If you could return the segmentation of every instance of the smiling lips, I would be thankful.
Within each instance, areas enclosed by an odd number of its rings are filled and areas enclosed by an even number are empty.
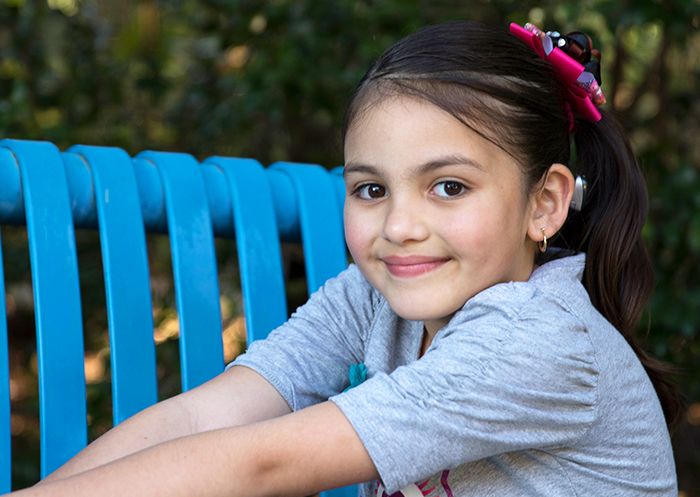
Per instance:
[[[381,259],[385,264],[389,272],[395,277],[408,278],[416,277],[438,268],[447,263],[449,259],[445,258],[424,256],[410,256],[406,257],[388,256]]]

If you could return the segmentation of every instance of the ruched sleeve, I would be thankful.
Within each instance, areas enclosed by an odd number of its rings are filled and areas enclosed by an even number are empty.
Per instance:
[[[341,392],[348,386],[348,373],[350,365],[362,362],[365,340],[371,325],[376,307],[380,305],[380,297],[354,265],[331,280],[311,296],[308,302],[297,310],[286,323],[275,330],[266,339],[252,343],[245,354],[238,357],[231,365],[243,365],[255,370],[268,380],[283,396],[294,411],[326,400],[331,396]]]
[[[435,337],[429,349],[421,359],[387,373],[378,373],[357,388],[331,398],[347,416],[375,463],[388,494],[392,494],[410,483],[440,471],[498,454],[530,448],[548,448],[569,445],[584,435],[595,419],[598,369],[593,348],[585,326],[556,297],[525,283],[509,283],[492,287],[470,300]]]

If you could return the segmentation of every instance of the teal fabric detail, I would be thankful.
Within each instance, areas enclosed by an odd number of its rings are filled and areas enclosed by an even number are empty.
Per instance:
[[[357,386],[366,380],[367,370],[363,362],[359,364],[353,365],[350,366],[349,373],[350,385],[342,392],[345,392],[352,388]]]

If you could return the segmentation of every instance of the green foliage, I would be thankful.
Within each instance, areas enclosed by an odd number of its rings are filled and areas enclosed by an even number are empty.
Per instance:
[[[648,178],[651,201],[645,236],[655,264],[658,286],[650,307],[649,350],[680,368],[679,381],[691,403],[700,403],[700,244],[700,123],[700,3],[696,0],[579,1],[477,0],[470,2],[387,0],[168,0],[152,1],[0,0],[0,136],[53,141],[62,148],[77,143],[118,146],[133,154],[149,148],[188,152],[201,159],[212,155],[249,156],[267,163],[278,160],[319,163],[329,167],[343,163],[339,129],[346,99],[372,61],[398,39],[424,25],[454,19],[476,19],[503,26],[530,20],[547,29],[587,31],[603,55],[603,86],[609,101],[607,108],[617,112],[629,129]],[[108,360],[104,295],[98,243],[94,234],[81,233],[81,284],[90,289],[85,307],[86,346],[90,353]],[[17,302],[15,330],[31,322],[31,303],[21,297],[30,282],[25,232],[3,227],[3,248],[9,293]],[[149,238],[152,273],[163,289],[154,296],[157,327],[172,317],[173,302],[167,239]],[[91,438],[110,426],[108,370],[103,381],[89,385]],[[37,478],[35,454],[22,451],[36,442],[36,432],[27,428],[25,437],[15,437],[15,450],[21,453],[15,465],[16,486],[25,485]],[[163,397],[177,392],[177,341],[167,338],[158,347]],[[32,358],[27,345],[32,329],[16,342],[18,366],[32,382]],[[235,281],[235,251],[218,245],[226,280]],[[12,408],[32,427],[32,397]],[[679,468],[692,475],[682,457],[698,460],[696,446],[689,455],[679,450]],[[303,298],[304,286],[292,280],[292,303]],[[235,285],[226,288],[231,302],[238,302]],[[700,414],[690,421],[700,424]]]

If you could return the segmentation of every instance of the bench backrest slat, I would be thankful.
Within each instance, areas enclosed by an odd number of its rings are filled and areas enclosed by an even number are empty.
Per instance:
[[[150,280],[145,236],[139,196],[131,158],[122,150],[117,148],[74,146],[63,156],[76,155],[88,164],[92,176],[99,227],[105,286],[110,344],[110,360],[112,387],[113,420],[115,425],[156,402],[158,398]]]
[[[332,179],[328,172],[319,166],[277,162],[270,167],[272,171],[282,171],[289,176],[297,194],[297,205],[299,213],[305,260],[306,276],[309,296],[315,292],[330,278],[335,276],[347,267],[347,253],[344,240],[342,219],[337,209],[338,199]]]
[[[248,342],[265,338],[271,331],[285,322],[287,318],[287,311],[280,244],[270,187],[263,167],[256,161],[249,159],[241,159],[213,157],[205,161],[205,167],[215,167],[222,171],[229,187],[237,247]]]
[[[60,151],[51,143],[2,140],[0,146],[11,150],[20,168],[26,215],[34,298],[39,376],[41,467],[42,477],[55,470],[86,445],[87,438],[82,316],[74,231],[63,160]]]
[[[180,359],[182,378],[182,390],[186,391],[202,384],[223,371],[224,365],[218,277],[212,227],[204,183],[198,162],[191,155],[160,152],[143,152],[137,157],[152,161],[159,171],[165,196],[179,326]]]
[[[289,178],[291,185],[284,190],[296,192],[295,200],[299,218],[304,255],[308,292],[309,296],[316,291],[330,278],[335,276],[348,266],[347,252],[344,240],[343,223],[341,213],[337,207],[342,200],[338,195],[342,183],[320,166],[279,162],[269,167],[268,174],[275,177],[279,171]],[[359,493],[356,485],[321,493],[321,497],[356,497]]]

